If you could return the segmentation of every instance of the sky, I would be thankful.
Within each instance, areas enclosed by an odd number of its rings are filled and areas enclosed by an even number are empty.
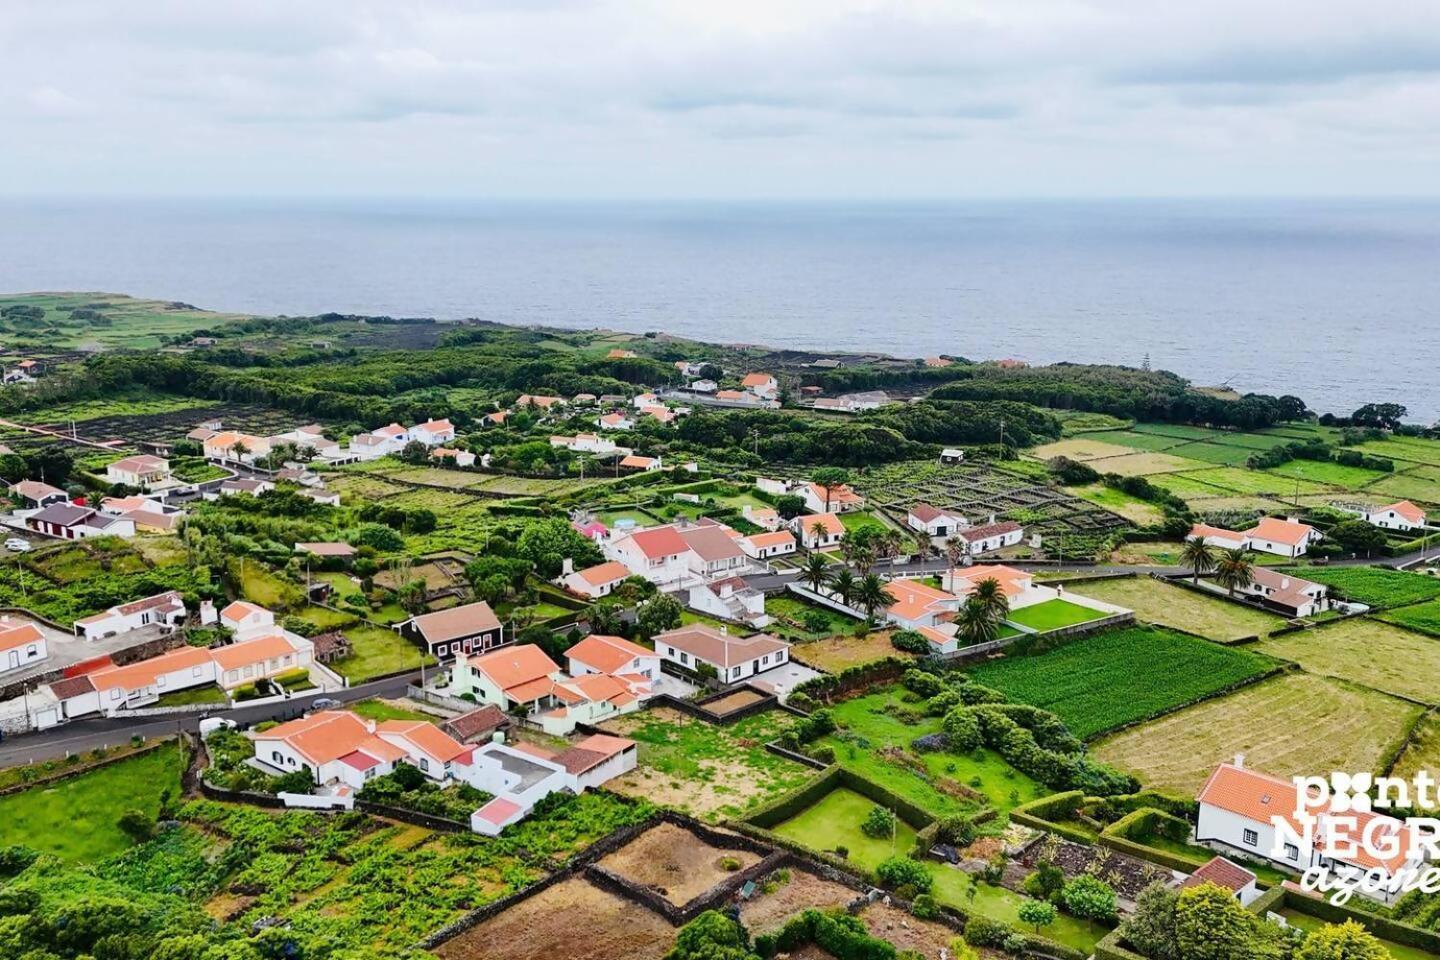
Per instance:
[[[864,198],[1334,195],[1434,195],[1440,176],[1440,4],[1423,0],[903,0],[471,0],[8,0],[0,5],[0,194],[26,196],[417,196],[493,198]]]

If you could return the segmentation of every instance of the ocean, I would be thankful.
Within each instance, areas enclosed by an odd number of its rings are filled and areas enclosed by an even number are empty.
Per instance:
[[[330,311],[668,332],[704,339],[808,349],[1076,362],[1152,363],[1203,384],[1303,397],[1317,410],[1344,413],[1369,400],[1405,403],[1415,420],[1440,420],[1440,201],[1179,200],[887,203],[510,203],[413,201],[188,201],[0,200],[0,291],[93,290],[179,300],[218,310],[295,315]]]

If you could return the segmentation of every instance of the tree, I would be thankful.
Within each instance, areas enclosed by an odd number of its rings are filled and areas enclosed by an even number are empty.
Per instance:
[[[1391,430],[1397,429],[1408,412],[1405,406],[1393,403],[1367,403],[1352,413],[1350,420],[1353,425]]]
[[[1295,954],[1295,960],[1388,960],[1390,952],[1360,924],[1353,920],[1347,920],[1340,924],[1329,924],[1308,935]]]
[[[852,571],[847,567],[842,567],[837,573],[830,577],[829,584],[832,591],[840,597],[842,603],[848,606],[857,589],[857,581]]]
[[[1054,905],[1044,901],[1032,899],[1026,899],[1018,909],[1018,918],[1021,922],[1031,925],[1035,933],[1039,933],[1042,928],[1054,922],[1057,918],[1057,911]]]
[[[1081,919],[1109,922],[1116,916],[1117,900],[1115,890],[1096,876],[1083,874],[1066,882],[1061,892],[1061,900],[1067,912]]]
[[[611,600],[602,600],[591,608],[589,614],[589,620],[591,631],[597,634],[614,636],[620,634],[624,626],[623,611],[619,604]]]
[[[1142,955],[1153,960],[1181,960],[1180,948],[1176,939],[1176,906],[1178,894],[1158,881],[1146,887],[1136,899],[1136,908],[1123,927],[1124,938]]]
[[[1329,531],[1328,537],[1345,550],[1355,553],[1365,552],[1367,555],[1373,551],[1381,549],[1386,545],[1386,537],[1384,531],[1362,519],[1357,518],[1340,522]]]
[[[1216,562],[1216,581],[1227,589],[1232,598],[1237,590],[1247,587],[1253,583],[1253,555],[1242,546],[1223,551]]]
[[[413,616],[422,612],[425,607],[427,593],[425,581],[420,579],[412,579],[401,585],[396,592],[397,600],[402,609]]]
[[[680,624],[683,610],[679,602],[668,594],[658,593],[640,605],[637,611],[637,625],[642,636],[649,638],[666,631],[677,628]]]
[[[547,580],[559,576],[564,559],[572,559],[577,569],[600,563],[603,558],[594,542],[577,531],[565,519],[553,518],[530,522],[516,540],[516,555],[530,562],[539,576]]]
[[[805,502],[803,497],[793,494],[787,494],[779,497],[775,500],[775,508],[780,517],[790,520],[806,512]]]
[[[811,589],[818,592],[821,586],[829,577],[829,564],[823,556],[813,552],[807,558],[801,569],[801,579],[807,583]]]
[[[860,581],[856,590],[855,599],[865,613],[868,620],[874,622],[876,611],[890,606],[895,602],[895,598],[878,575],[868,572]]]
[[[877,805],[872,807],[869,813],[860,825],[862,831],[865,835],[875,839],[890,839],[895,835],[896,821],[894,813],[888,809]]]
[[[933,877],[924,865],[906,856],[893,856],[880,862],[875,869],[876,877],[882,885],[892,889],[903,886],[909,886],[922,893],[929,892],[933,883]]]
[[[1183,565],[1191,569],[1193,582],[1197,584],[1200,576],[1210,572],[1216,568],[1217,560],[1213,550],[1205,541],[1203,536],[1192,536],[1187,539],[1182,549],[1180,558]]]
[[[1279,955],[1277,934],[1261,920],[1241,906],[1230,891],[1211,883],[1204,883],[1182,891],[1176,901],[1175,914],[1175,938],[1180,956],[1187,960],[1276,960]]]
[[[427,464],[430,459],[430,449],[422,441],[414,440],[407,442],[398,455],[402,461],[412,464]]]
[[[972,645],[989,642],[999,637],[1000,622],[973,594],[962,605],[954,621],[957,628],[957,635],[966,641],[967,645]]]
[[[824,513],[830,513],[830,503],[836,491],[847,484],[850,478],[849,471],[839,467],[823,467],[813,472],[811,479],[814,484],[822,489],[824,496]]]
[[[665,956],[665,960],[758,960],[749,948],[744,928],[736,921],[715,910],[707,910],[682,928],[676,937],[675,945]]]
[[[308,770],[289,771],[277,778],[273,786],[275,793],[312,794],[315,786],[312,776]]]
[[[1009,614],[1009,601],[999,581],[991,576],[979,581],[972,590],[971,597],[983,610],[997,621],[1004,619]]]

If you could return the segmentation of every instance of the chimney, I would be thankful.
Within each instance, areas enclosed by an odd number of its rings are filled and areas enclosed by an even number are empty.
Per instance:
[[[573,558],[568,558],[568,557],[562,560],[562,576],[568,576],[574,573],[574,563]]]
[[[728,625],[720,624],[719,630],[722,635],[728,635]]]
[[[215,623],[218,617],[213,601],[207,599],[201,601],[199,608],[199,620],[202,625],[207,625]]]
[[[1244,769],[1245,758],[1245,754],[1241,753],[1234,754],[1233,766],[1239,769]]]

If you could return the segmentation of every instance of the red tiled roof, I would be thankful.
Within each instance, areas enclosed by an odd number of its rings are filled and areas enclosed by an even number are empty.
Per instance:
[[[567,658],[572,658],[603,673],[614,673],[638,657],[655,657],[654,652],[621,637],[602,635],[591,635],[581,640],[566,651]]]
[[[647,558],[653,559],[683,554],[689,551],[690,547],[685,540],[673,526],[663,526],[644,530],[640,530],[630,534],[630,538]]]
[[[1196,870],[1182,885],[1182,889],[1198,886],[1205,882],[1213,883],[1237,893],[1256,880],[1256,875],[1223,857],[1216,856]]]

